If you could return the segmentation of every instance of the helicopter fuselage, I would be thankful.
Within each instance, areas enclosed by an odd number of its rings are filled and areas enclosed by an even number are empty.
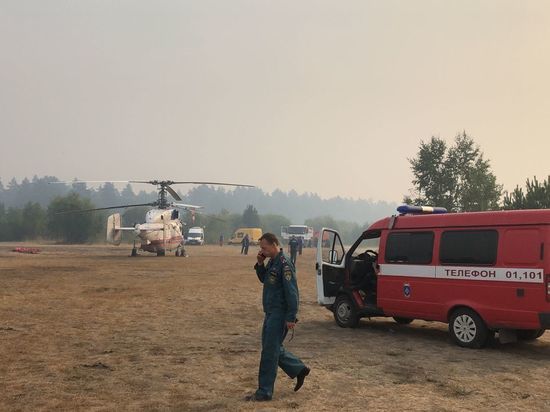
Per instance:
[[[155,208],[148,211],[146,215],[145,223],[136,224],[132,227],[121,227],[121,221],[120,214],[117,213],[109,216],[107,223],[107,242],[117,245],[120,245],[122,232],[133,232],[140,244],[139,249],[149,252],[163,255],[165,252],[175,250],[177,255],[181,250],[183,243],[183,224],[179,217],[179,211],[176,209],[167,209]]]
[[[156,253],[175,250],[183,244],[182,222],[179,219],[179,212],[175,209],[151,209],[146,214],[145,223],[135,225],[135,231],[138,237],[141,241],[140,249],[149,252]]]

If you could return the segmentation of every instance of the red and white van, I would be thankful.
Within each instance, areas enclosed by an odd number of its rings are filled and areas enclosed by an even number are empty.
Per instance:
[[[380,220],[372,224],[346,252],[339,234],[334,230],[325,228],[318,244],[317,255],[317,281],[318,303],[333,311],[336,322],[343,327],[355,327],[361,317],[389,316],[404,324],[416,319],[447,322],[453,339],[459,346],[481,348],[497,330],[500,338],[532,340],[541,336],[550,325],[550,252],[545,250],[550,244],[550,210],[532,210],[465,213],[438,213],[440,208],[425,208],[413,206],[402,206],[398,210],[402,214]]]

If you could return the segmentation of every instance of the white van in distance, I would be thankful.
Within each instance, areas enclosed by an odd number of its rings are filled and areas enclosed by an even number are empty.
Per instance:
[[[199,227],[191,227],[188,232],[187,235],[186,240],[186,244],[193,245],[203,245],[204,243],[204,232],[203,228]]]

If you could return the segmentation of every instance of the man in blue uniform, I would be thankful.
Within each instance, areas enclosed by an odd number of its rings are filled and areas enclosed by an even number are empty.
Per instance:
[[[241,254],[247,255],[250,243],[250,239],[248,234],[245,234],[245,235],[242,241],[241,242],[242,246],[241,250]]]
[[[290,259],[295,268],[297,255],[298,247],[298,242],[295,236],[292,236],[289,241],[289,247]]]
[[[263,307],[265,315],[262,332],[262,350],[259,371],[259,385],[255,393],[246,397],[246,400],[255,401],[268,401],[272,399],[278,366],[292,379],[297,379],[294,391],[299,390],[310,370],[302,361],[283,347],[283,342],[289,329],[294,329],[296,322],[296,315],[298,310],[299,296],[294,266],[279,248],[279,242],[276,236],[270,233],[266,233],[260,239],[260,251],[257,256],[257,262],[255,268],[258,278],[263,284]],[[270,258],[269,262],[265,266],[265,258]]]

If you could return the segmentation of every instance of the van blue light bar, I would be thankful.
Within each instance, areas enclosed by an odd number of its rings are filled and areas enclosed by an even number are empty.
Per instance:
[[[417,206],[405,205],[397,207],[397,211],[401,214],[442,214],[447,213],[447,209],[442,207]]]

